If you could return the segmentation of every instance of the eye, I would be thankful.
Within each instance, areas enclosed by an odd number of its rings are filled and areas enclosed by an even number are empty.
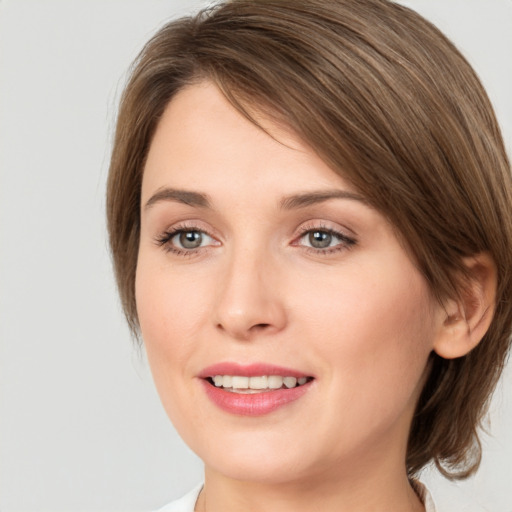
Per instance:
[[[323,231],[310,231],[306,236],[309,246],[319,249],[323,249],[328,247],[332,245],[333,240],[336,241],[336,237],[329,232]]]
[[[174,252],[178,254],[189,254],[199,249],[214,245],[218,245],[218,242],[211,236],[199,229],[193,228],[177,228],[166,232],[156,240],[159,245],[164,247],[167,251]]]
[[[211,241],[211,237],[200,231],[182,231],[177,233],[172,237],[170,241],[175,245],[181,248],[186,249],[195,249],[200,247],[210,239]]]
[[[312,229],[305,229],[299,239],[297,244],[316,251],[327,253],[349,248],[357,243],[354,239],[332,229],[324,228],[314,228]]]

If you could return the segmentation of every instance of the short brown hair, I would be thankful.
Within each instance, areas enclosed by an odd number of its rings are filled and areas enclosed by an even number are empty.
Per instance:
[[[141,181],[145,160],[155,129],[167,104],[179,89],[203,79],[213,80],[237,109],[250,118],[253,107],[290,126],[337,172],[352,183],[393,224],[439,301],[460,295],[465,257],[487,251],[496,262],[498,283],[495,314],[489,330],[479,345],[464,357],[447,360],[432,353],[431,370],[412,423],[407,456],[407,469],[412,476],[432,459],[447,477],[464,478],[477,469],[481,453],[477,430],[502,369],[510,346],[512,319],[512,193],[510,167],[491,104],[472,68],[447,38],[415,12],[386,0],[231,0],[193,16],[168,23],[148,42],[136,61],[121,102],[109,176],[107,199],[108,227],[118,285],[126,317],[134,333],[138,332],[134,287],[139,239]]]

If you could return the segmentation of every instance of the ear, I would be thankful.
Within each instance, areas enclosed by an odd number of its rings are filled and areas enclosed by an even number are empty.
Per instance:
[[[488,253],[481,253],[475,256],[463,259],[468,271],[469,279],[459,299],[451,299],[445,302],[438,333],[434,341],[434,351],[440,356],[446,359],[451,359],[464,356],[477,346],[487,331],[493,318],[495,307],[497,283],[497,274],[496,267],[492,258]]]

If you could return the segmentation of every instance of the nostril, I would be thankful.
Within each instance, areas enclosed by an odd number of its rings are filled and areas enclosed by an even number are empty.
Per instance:
[[[256,332],[264,330],[269,328],[270,326],[270,324],[266,323],[261,323],[253,326],[252,326],[250,330],[254,332],[254,331]]]

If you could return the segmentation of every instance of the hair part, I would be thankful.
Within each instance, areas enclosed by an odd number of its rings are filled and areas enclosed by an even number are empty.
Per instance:
[[[140,224],[140,193],[145,160],[158,122],[168,103],[179,90],[203,80],[212,80],[237,110],[254,122],[256,111],[290,127],[391,222],[439,301],[460,296],[469,277],[463,258],[487,251],[497,265],[498,287],[493,322],[480,344],[463,358],[447,360],[432,353],[430,373],[413,418],[407,454],[407,469],[412,476],[432,460],[448,478],[465,478],[476,470],[482,456],[477,431],[508,354],[512,327],[512,185],[509,164],[492,106],[476,74],[454,45],[431,24],[411,10],[385,0],[231,0],[193,16],[168,23],[147,44],[136,61],[121,101],[107,187],[107,218],[115,272],[124,311],[132,332],[138,336],[135,284]]]

